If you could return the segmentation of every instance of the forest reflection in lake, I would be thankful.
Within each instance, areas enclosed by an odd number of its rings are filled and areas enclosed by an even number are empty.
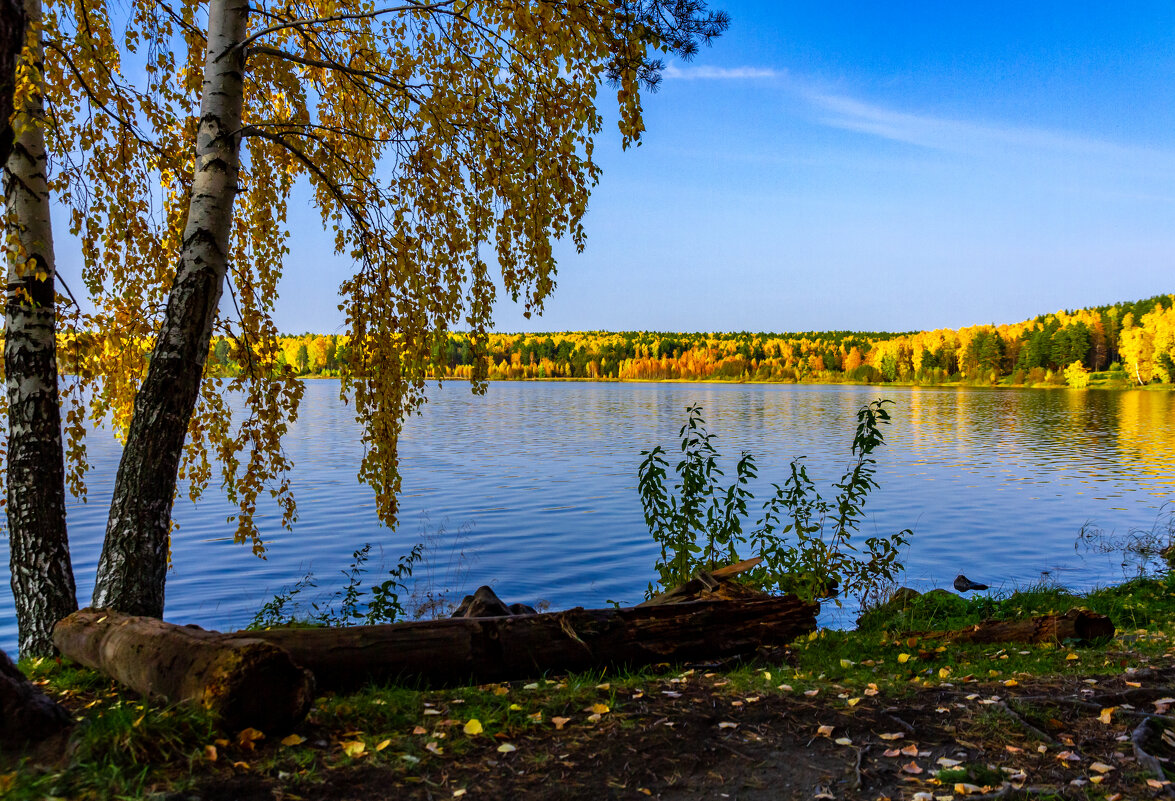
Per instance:
[[[1163,392],[792,385],[497,382],[480,398],[459,381],[433,388],[423,414],[408,421],[401,446],[403,481],[401,524],[395,532],[379,526],[369,490],[354,479],[362,448],[351,408],[339,400],[336,380],[308,381],[302,412],[287,442],[300,516],[293,532],[281,531],[275,509],[260,521],[270,548],[265,561],[231,541],[230,506],[212,490],[198,503],[178,501],[166,617],[220,629],[243,626],[272,594],[313,570],[321,593],[340,588],[353,550],[373,542],[373,577],[384,559],[385,569],[425,535],[435,540],[430,561],[417,575],[435,590],[469,591],[489,583],[509,602],[546,600],[555,608],[638,602],[651,578],[655,546],[644,526],[635,484],[640,451],[660,442],[673,456],[687,404],[700,403],[729,467],[743,449],[755,453],[760,468],[756,496],[765,500],[771,482],[783,482],[791,458],[806,455],[813,480],[825,491],[847,465],[856,409],[877,397],[892,398],[894,422],[878,455],[880,488],[868,500],[865,535],[913,527],[905,583],[920,589],[948,585],[958,572],[1001,588],[1049,577],[1078,589],[1121,579],[1120,560],[1076,551],[1074,538],[1086,522],[1121,533],[1135,527],[1150,528],[1165,501],[1175,498],[1175,475],[1169,459],[1175,442],[1175,401]],[[120,448],[107,431],[91,437],[90,502],[70,504],[69,523],[80,602],[88,603]],[[0,598],[0,648],[14,649],[15,626],[5,561]],[[827,622],[845,622],[848,614],[826,616]]]

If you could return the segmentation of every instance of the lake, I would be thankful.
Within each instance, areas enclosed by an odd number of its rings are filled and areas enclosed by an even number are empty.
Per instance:
[[[904,583],[921,590],[949,584],[958,572],[1001,589],[1048,579],[1079,589],[1122,579],[1121,560],[1075,550],[1075,538],[1084,523],[1119,532],[1152,527],[1164,503],[1175,497],[1175,400],[1162,392],[786,385],[496,382],[479,398],[460,381],[433,388],[423,414],[407,421],[401,447],[403,482],[401,524],[394,532],[378,525],[370,491],[354,479],[362,448],[351,408],[339,402],[337,380],[308,380],[301,415],[287,441],[300,515],[293,532],[281,531],[275,509],[260,521],[270,548],[264,561],[231,541],[230,506],[212,490],[197,504],[179,500],[166,607],[167,619],[219,629],[241,628],[278,591],[313,570],[321,592],[342,588],[353,550],[372,542],[372,577],[419,541],[429,542],[429,559],[416,590],[462,594],[489,583],[506,602],[549,603],[552,609],[639,602],[651,578],[656,548],[645,527],[635,486],[640,451],[661,443],[673,459],[686,406],[698,402],[730,468],[741,450],[754,452],[760,469],[756,497],[765,499],[770,482],[783,482],[792,457],[807,456],[810,474],[824,492],[849,461],[856,409],[879,396],[895,400],[886,445],[877,452],[879,488],[868,499],[863,535],[913,528]],[[81,603],[88,603],[120,449],[109,432],[97,431],[90,441],[90,500],[69,507],[70,538]],[[0,581],[0,648],[15,650],[16,629],[5,558]],[[851,623],[849,611],[827,610],[821,620],[830,626]]]

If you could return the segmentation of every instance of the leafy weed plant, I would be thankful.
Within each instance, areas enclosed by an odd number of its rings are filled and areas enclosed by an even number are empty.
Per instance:
[[[697,571],[740,560],[740,552],[761,555],[763,562],[741,579],[766,591],[790,591],[810,599],[837,594],[867,594],[875,586],[893,581],[903,568],[899,555],[912,533],[909,528],[888,536],[869,537],[855,543],[868,493],[878,487],[873,452],[884,443],[881,427],[891,421],[884,399],[863,406],[857,413],[857,425],[851,448],[854,459],[837,484],[834,500],[826,500],[818,491],[802,458],[793,461],[783,485],[773,484],[775,494],[762,505],[761,517],[749,533],[745,529],[752,492],[747,485],[758,476],[754,456],[744,451],[735,467],[735,479],[726,488],[720,485],[719,453],[705,424],[701,405],[687,407],[688,420],[679,430],[681,459],[674,468],[678,481],[668,489],[668,460],[660,445],[641,453],[638,487],[646,524],[661,550],[655,567],[661,588],[672,588],[689,580]],[[651,583],[647,595],[657,592]]]

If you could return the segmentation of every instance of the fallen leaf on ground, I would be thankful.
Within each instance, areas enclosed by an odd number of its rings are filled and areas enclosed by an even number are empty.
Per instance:
[[[863,694],[870,697],[875,696],[879,693],[879,689],[875,683],[870,683],[866,689]]]
[[[571,719],[566,717],[560,717],[556,716],[551,718],[551,722],[555,725],[556,730],[562,730],[566,723],[570,722]]]
[[[385,749],[390,745],[391,741],[390,739],[385,739],[376,745],[375,749],[377,752],[381,751]]]
[[[597,703],[590,707],[590,711],[594,714],[602,715],[610,712],[610,708],[606,705],[601,703]]]
[[[834,727],[829,725],[822,725],[818,727],[817,732],[818,736],[830,737],[833,732]]]
[[[1009,687],[1014,687],[1019,686],[1019,682],[1015,679],[1009,679],[1003,682],[1004,686]]]
[[[892,732],[890,733],[883,733],[879,735],[880,739],[888,741],[896,740],[901,739],[904,735],[900,732]]]
[[[498,753],[508,753],[513,752],[517,750],[515,746],[509,743],[501,743],[497,748]]]
[[[527,716],[527,718],[533,722],[541,723],[543,714],[542,711],[539,711],[534,713]]]
[[[340,742],[340,746],[346,755],[352,758],[357,758],[365,752],[366,747],[365,742],[358,740]]]
[[[284,746],[295,746],[305,742],[305,738],[295,733],[292,733],[283,738],[280,742]]]
[[[854,698],[849,698],[846,703],[849,707],[853,707],[857,705],[862,700],[859,696]]]
[[[259,730],[250,727],[240,731],[237,736],[237,742],[240,747],[250,751],[254,749],[254,743],[265,738],[265,735]]]
[[[413,729],[412,734],[417,735],[422,735],[427,733],[427,729],[422,726],[418,725]]]
[[[509,691],[508,688],[501,686],[497,686],[492,691],[495,696],[507,695]]]
[[[1080,757],[1075,753],[1071,751],[1062,751],[1056,755],[1056,758],[1063,761],[1080,761]]]
[[[844,746],[852,746],[852,740],[847,737],[840,737],[842,738],[837,738],[834,742],[839,745]]]
[[[904,664],[908,662],[910,658],[910,653],[899,653],[897,659],[898,662]]]
[[[1116,769],[1112,766],[1101,762],[1095,762],[1090,765],[1090,769],[1098,773],[1107,773]]]
[[[718,727],[722,729],[732,729],[737,728],[739,724],[736,722],[723,721],[718,723]]]
[[[484,730],[482,725],[478,719],[474,718],[469,720],[463,727],[464,733],[467,735],[474,736],[482,733]]]
[[[908,756],[918,756],[918,748],[916,744],[912,744],[901,749],[901,753]]]
[[[523,708],[517,703],[513,703],[507,708],[511,711],[522,711]]]
[[[935,763],[945,768],[952,768],[962,763],[958,760],[942,757],[938,758]]]
[[[811,689],[810,690],[806,690],[803,694],[808,697],[813,697],[819,694],[819,689]]]
[[[436,741],[432,741],[426,744],[425,749],[431,753],[439,755],[443,753],[443,748],[439,746]]]
[[[982,788],[976,785],[967,783],[956,783],[954,786],[954,792],[960,795],[966,795],[983,792]]]
[[[1100,722],[1108,725],[1112,723],[1111,719],[1116,707],[1108,707],[1101,710],[1098,717]]]
[[[215,745],[206,745],[204,748],[204,756],[207,761],[214,762],[218,759],[218,752]]]
[[[916,762],[912,761],[902,766],[901,770],[906,773],[913,775],[922,774],[924,771]]]
[[[786,684],[779,684],[777,689],[784,692],[792,692],[794,688],[790,685]]]
[[[595,689],[600,690],[610,690],[610,683],[606,682],[595,686]]]
[[[888,749],[883,752],[883,756],[889,758],[895,758],[901,755],[901,750],[896,748],[892,749]]]
[[[840,666],[844,669],[848,669],[852,667],[855,663],[848,659],[841,658],[840,661]]]

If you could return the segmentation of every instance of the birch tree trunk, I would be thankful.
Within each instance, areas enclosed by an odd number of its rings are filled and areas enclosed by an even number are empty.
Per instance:
[[[21,0],[0,0],[0,165],[6,163],[12,149],[13,141],[13,132],[9,123],[13,112],[13,97],[15,86],[15,69],[25,39],[26,15]]]
[[[15,142],[4,172],[10,241],[6,292],[4,360],[8,399],[7,510],[12,588],[16,607],[20,653],[25,656],[55,654],[51,634],[54,623],[77,609],[76,592],[68,545],[65,515],[64,465],[55,350],[55,268],[46,167],[41,91],[30,92],[15,118]],[[24,0],[29,24],[40,26],[40,0]],[[39,66],[43,54],[34,54]]]
[[[233,205],[238,184],[240,135],[243,100],[243,53],[235,47],[246,37],[248,0],[212,0],[209,7],[208,36],[192,193],[179,263],[163,322],[145,379],[137,394],[125,449],[118,470],[92,604],[132,614],[156,617],[162,616],[171,515],[179,465],[187,428],[197,400],[211,333],[226,275]]]

